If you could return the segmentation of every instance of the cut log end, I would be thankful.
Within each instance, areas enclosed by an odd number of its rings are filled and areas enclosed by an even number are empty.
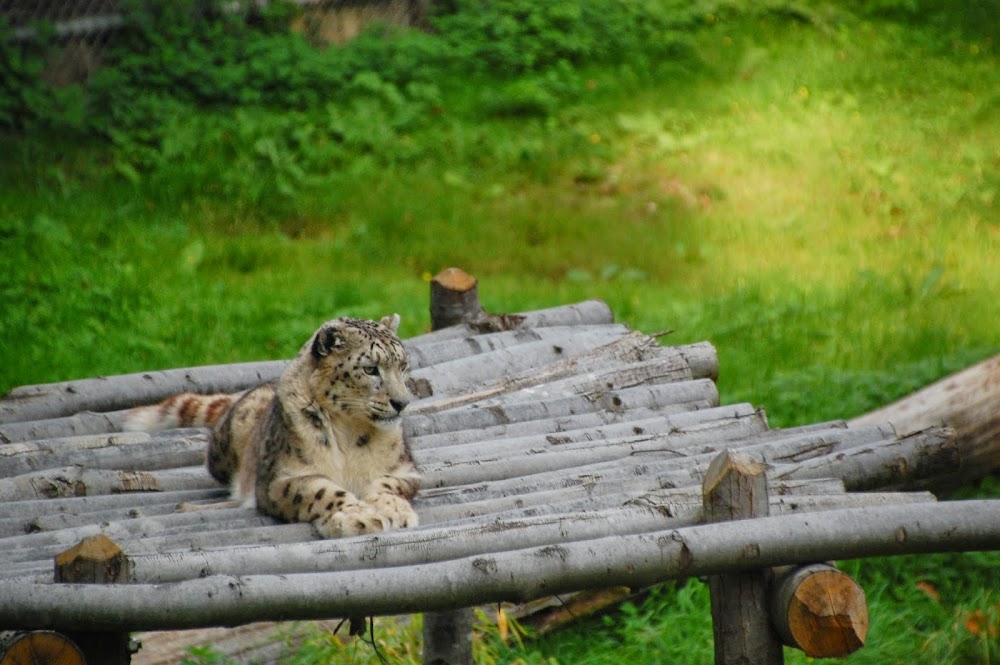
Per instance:
[[[74,583],[112,583],[126,580],[128,576],[128,560],[121,548],[102,533],[86,539],[55,556],[55,581]]]
[[[811,658],[837,658],[849,655],[864,645],[870,625],[864,592],[856,582],[844,573],[828,565],[802,567],[780,578],[774,591],[775,604],[772,614],[777,629],[786,643],[800,649]]]
[[[476,287],[477,281],[474,277],[459,268],[452,267],[444,269],[433,278],[432,282],[446,290],[454,292],[466,292]]]
[[[432,329],[437,330],[461,323],[469,323],[481,315],[483,311],[478,299],[477,280],[458,268],[448,268],[433,278],[430,284],[430,310]]]
[[[39,664],[62,665],[85,665],[85,659],[77,645],[67,637],[53,631],[33,631],[29,632],[9,631],[0,633],[0,665],[18,665]]]

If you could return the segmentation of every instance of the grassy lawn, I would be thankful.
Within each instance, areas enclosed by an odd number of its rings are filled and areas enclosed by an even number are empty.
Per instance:
[[[969,20],[865,14],[846,3],[805,5],[792,11],[753,12],[711,7],[686,24],[672,55],[547,69],[505,78],[482,72],[442,79],[417,116],[377,84],[346,106],[290,110],[248,106],[175,116],[151,163],[129,146],[38,131],[6,138],[0,169],[0,242],[5,278],[0,286],[0,393],[17,385],[150,369],[290,356],[322,320],[340,315],[402,314],[404,337],[428,329],[427,280],[444,266],[459,265],[479,278],[481,299],[493,311],[516,311],[599,297],[609,302],[618,319],[644,331],[673,330],[666,343],[709,340],[719,349],[721,399],[763,405],[775,427],[862,414],[1000,350],[1000,213],[1000,65],[990,22]],[[868,594],[872,625],[869,641],[848,663],[987,663],[1000,661],[1000,557],[976,553],[847,563]],[[502,646],[489,630],[477,648],[483,663],[607,663],[666,654],[660,662],[711,662],[711,632],[706,589],[694,581],[664,588],[616,613],[522,647]],[[333,662],[378,662],[366,646]],[[403,645],[413,634],[393,627],[384,636]],[[967,491],[1000,497],[996,481]],[[413,648],[392,648],[398,662],[409,662]],[[808,660],[789,651],[789,663]]]

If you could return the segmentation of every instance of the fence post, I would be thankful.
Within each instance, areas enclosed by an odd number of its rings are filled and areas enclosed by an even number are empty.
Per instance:
[[[118,545],[102,534],[83,539],[83,541],[55,556],[55,583],[102,584],[127,583],[130,576],[128,559]],[[87,663],[99,663],[103,665],[128,665],[135,648],[127,632],[110,630],[104,631],[68,633],[83,654]]]
[[[749,572],[717,575],[709,578],[716,665],[780,665],[784,662],[782,645],[769,620],[768,601],[769,569]],[[705,474],[703,486],[703,504],[706,523],[768,516],[768,491],[764,466],[744,453],[726,450],[713,460]],[[750,563],[760,552],[749,546],[743,554]]]
[[[472,637],[473,611],[470,607],[443,612],[428,612],[423,615],[423,661],[425,665],[472,665]],[[478,299],[477,280],[458,268],[447,268],[433,278],[430,285],[430,313],[433,330],[475,320],[483,311]]]

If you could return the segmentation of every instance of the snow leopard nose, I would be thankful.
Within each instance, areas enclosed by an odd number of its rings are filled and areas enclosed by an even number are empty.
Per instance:
[[[401,413],[405,409],[409,402],[406,400],[394,399],[390,399],[390,403],[397,413]]]

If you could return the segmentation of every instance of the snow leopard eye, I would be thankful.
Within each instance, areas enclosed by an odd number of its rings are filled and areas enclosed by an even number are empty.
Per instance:
[[[363,367],[364,373],[370,376],[379,376],[379,369],[377,365],[367,366]]]

